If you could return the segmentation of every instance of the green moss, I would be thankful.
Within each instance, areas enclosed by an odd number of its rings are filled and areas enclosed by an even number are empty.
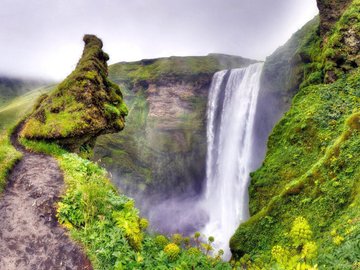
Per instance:
[[[128,115],[128,111],[129,113],[127,106],[124,102],[122,102],[119,107],[119,113],[122,115]]]
[[[120,112],[119,109],[118,109],[114,106],[110,104],[105,104],[104,106],[105,114],[107,118],[107,119],[111,119],[116,118],[120,116]]]
[[[42,139],[53,140],[66,146],[72,150],[77,150],[88,142],[84,142],[84,135],[91,140],[100,134],[121,131],[124,127],[125,118],[127,111],[119,87],[107,79],[107,63],[108,57],[102,50],[102,44],[101,40],[94,36],[86,34],[84,38],[85,46],[83,54],[77,65],[75,70],[46,97],[43,97],[41,101],[37,104],[33,112],[28,118],[22,131],[21,135],[30,139]],[[80,137],[81,145],[76,145],[76,141],[67,139]]]
[[[360,1],[354,0],[344,12],[340,19],[336,23],[332,29],[327,33],[327,37],[322,42],[322,52],[318,54],[317,61],[321,63],[323,67],[324,77],[325,82],[333,82],[339,78],[344,74],[348,73],[360,64],[360,57],[357,51],[356,44],[359,40],[358,34],[360,31],[360,18],[359,14],[360,10]]]
[[[89,71],[85,73],[85,78],[89,80],[94,80],[97,76],[97,72],[95,71]]]

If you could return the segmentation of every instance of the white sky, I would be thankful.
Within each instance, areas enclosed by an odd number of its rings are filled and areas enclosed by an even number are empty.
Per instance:
[[[86,33],[95,34],[104,41],[104,50],[110,55],[110,63],[168,56],[204,55],[217,52],[238,55],[261,60],[272,53],[276,48],[286,42],[294,32],[317,14],[316,0],[0,0],[0,74],[40,77],[60,80],[71,72],[80,56],[83,48],[82,36]]]

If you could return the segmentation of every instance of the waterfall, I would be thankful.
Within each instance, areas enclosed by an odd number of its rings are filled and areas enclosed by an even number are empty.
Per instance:
[[[226,259],[230,257],[229,241],[239,224],[249,218],[248,195],[249,173],[254,169],[252,163],[253,130],[258,94],[260,86],[260,77],[263,65],[262,63],[257,63],[246,68],[221,71],[214,75],[209,94],[207,114],[207,150],[206,187],[204,201],[204,208],[210,218],[202,232],[207,236],[215,236],[215,247],[224,250]]]

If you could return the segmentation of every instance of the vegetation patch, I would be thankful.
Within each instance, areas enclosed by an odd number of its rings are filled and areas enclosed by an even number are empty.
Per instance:
[[[66,189],[57,207],[59,222],[69,229],[71,236],[84,246],[85,251],[91,260],[95,269],[107,270],[122,269],[231,269],[230,263],[222,262],[221,255],[214,254],[214,257],[209,257],[211,248],[210,241],[207,247],[200,245],[199,234],[195,235],[192,239],[176,235],[170,239],[166,236],[153,234],[147,231],[148,221],[139,217],[139,212],[134,206],[134,201],[124,195],[118,193],[107,177],[107,172],[96,164],[64,150],[57,145],[39,141],[32,141],[22,138],[21,142],[30,150],[52,155],[57,159],[64,174]],[[193,248],[190,243],[195,244]]]
[[[17,161],[21,160],[22,154],[17,151],[11,143],[10,138],[14,125],[28,113],[31,111],[34,101],[40,94],[49,91],[52,87],[46,87],[44,88],[36,89],[28,92],[21,96],[17,97],[8,98],[6,103],[1,106],[0,111],[0,194],[6,185],[6,181],[9,173]]]
[[[317,31],[310,31],[297,52],[303,56],[304,79],[290,109],[276,126],[269,139],[268,150],[263,166],[253,174],[250,189],[250,210],[253,216],[238,228],[231,240],[231,249],[238,258],[248,256],[252,262],[260,261],[269,267],[274,259],[271,252],[272,248],[277,245],[283,247],[291,244],[291,240],[283,234],[290,230],[294,217],[301,216],[307,220],[312,229],[312,241],[316,244],[318,256],[312,259],[313,267],[316,263],[320,269],[357,269],[359,260],[356,255],[359,233],[359,197],[360,161],[359,154],[360,138],[359,133],[360,71],[357,66],[343,72],[330,84],[325,84],[328,80],[329,44],[334,40],[342,40],[348,31],[342,31],[354,25],[349,22],[348,18],[357,25],[357,18],[360,11],[359,1],[355,0],[348,8],[325,40],[320,39]],[[347,45],[331,46],[335,55],[342,52]],[[298,269],[289,266],[279,269]],[[346,61],[353,61],[350,53]]]
[[[10,132],[3,131],[0,135],[0,194],[1,194],[6,184],[6,180],[9,172],[13,167],[16,162],[21,159],[22,156],[21,153],[16,150],[12,145],[10,141],[10,136],[8,135],[12,133]]]

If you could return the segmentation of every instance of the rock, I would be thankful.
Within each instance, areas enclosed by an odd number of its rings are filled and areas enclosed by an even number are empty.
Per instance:
[[[339,19],[346,8],[352,1],[353,0],[317,0],[317,5],[319,10],[321,23],[320,24],[320,33],[323,37],[327,33],[338,20]]]
[[[333,26],[326,36],[323,37],[322,45],[328,53],[325,56],[325,74],[324,83],[333,83],[344,74],[349,73],[353,70],[359,67],[360,59],[360,35],[359,31],[360,19],[358,15],[360,11],[360,5],[355,0],[345,12],[341,12],[342,17],[337,26]],[[345,5],[345,2],[340,1],[339,5]],[[334,9],[339,7],[335,5]]]
[[[84,35],[85,46],[82,56],[73,72],[47,96],[41,96],[32,113],[26,120],[21,136],[31,139],[54,141],[72,151],[78,152],[82,149],[88,149],[93,147],[95,143],[96,137],[102,134],[117,132],[124,128],[125,120],[127,113],[127,109],[122,97],[122,94],[119,87],[107,78],[108,74],[107,63],[109,56],[102,51],[103,42],[94,35]]]

